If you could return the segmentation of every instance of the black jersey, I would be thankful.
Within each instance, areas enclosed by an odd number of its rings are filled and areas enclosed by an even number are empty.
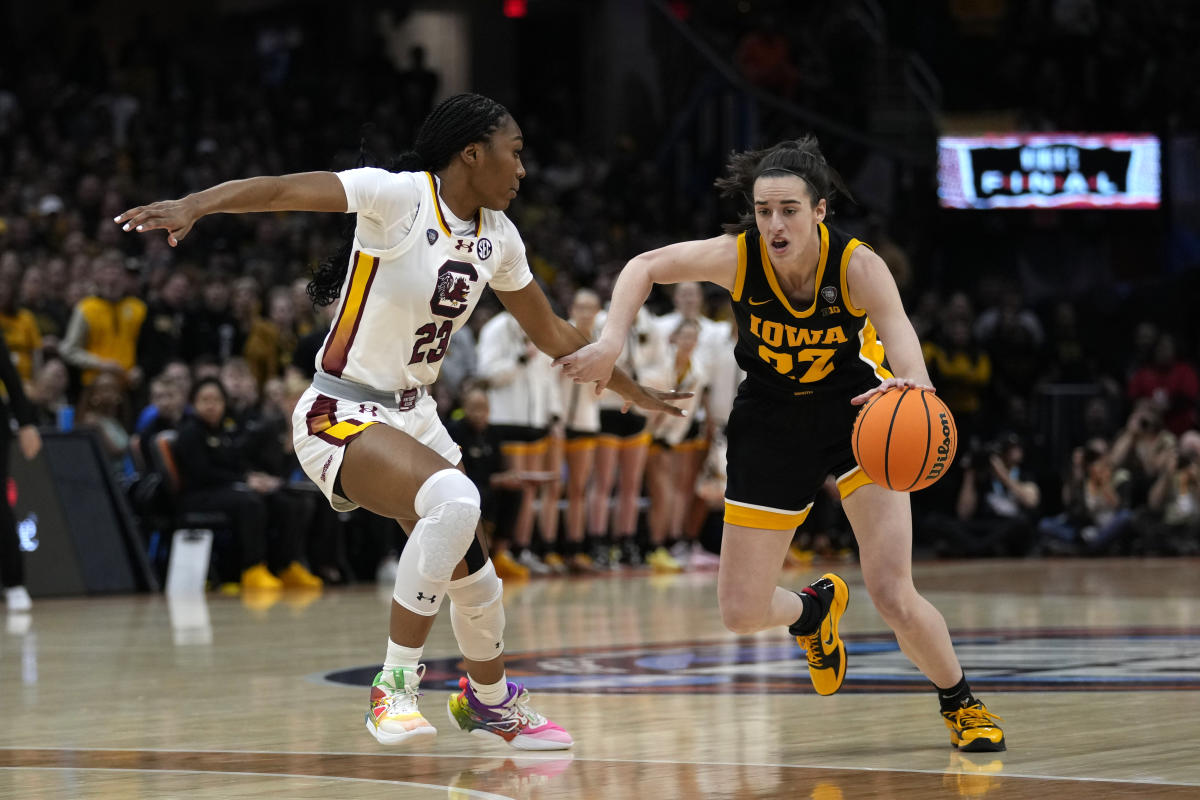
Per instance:
[[[738,271],[731,299],[739,333],[734,355],[740,367],[746,371],[748,384],[795,396],[831,393],[855,394],[892,375],[884,366],[884,349],[865,311],[854,307],[848,298],[846,270],[853,251],[863,243],[819,222],[820,248],[812,303],[807,309],[794,309],[777,280],[769,255],[756,227],[738,235]]]

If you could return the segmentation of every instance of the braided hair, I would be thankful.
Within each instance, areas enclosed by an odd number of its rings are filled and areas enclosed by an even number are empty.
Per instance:
[[[744,200],[752,206],[754,185],[758,177],[792,175],[800,178],[806,183],[811,201],[814,206],[822,199],[829,201],[839,193],[853,199],[840,174],[828,164],[820,150],[817,138],[809,134],[800,139],[783,141],[769,148],[732,154],[726,165],[726,174],[714,182],[722,196]],[[742,214],[737,222],[723,225],[724,233],[737,235],[756,226],[752,208]]]
[[[454,156],[472,143],[487,141],[509,113],[504,106],[491,99],[477,94],[463,93],[446,98],[428,115],[419,128],[413,149],[398,156],[388,167],[392,172],[440,171],[450,164]],[[315,306],[326,306],[337,300],[347,272],[353,244],[353,232],[356,215],[348,215],[346,238],[337,252],[320,263],[307,287],[307,293]],[[360,159],[359,166],[365,166],[365,153]]]

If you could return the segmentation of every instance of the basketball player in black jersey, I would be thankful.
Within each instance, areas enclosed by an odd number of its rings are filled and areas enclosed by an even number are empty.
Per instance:
[[[841,688],[847,656],[837,626],[848,600],[846,583],[829,572],[797,594],[776,585],[793,530],[803,521],[827,474],[836,476],[845,512],[858,539],[863,577],[877,610],[895,633],[901,649],[935,685],[953,745],[972,752],[1005,750],[1004,735],[994,715],[971,693],[941,614],[915,590],[911,572],[912,522],[908,495],[872,483],[855,463],[849,440],[857,409],[873,395],[902,385],[932,391],[920,348],[887,265],[866,245],[823,223],[833,194],[844,186],[811,137],[733,156],[717,185],[725,195],[747,199],[752,210],[719,237],[670,245],[638,256],[625,266],[614,288],[609,316],[600,340],[556,361],[575,380],[606,380],[634,318],[655,283],[708,280],[729,290],[739,331],[734,355],[748,376],[741,385],[728,424],[728,480],[718,591],[724,625],[740,635],[785,625],[806,650],[816,692],[827,696]]]

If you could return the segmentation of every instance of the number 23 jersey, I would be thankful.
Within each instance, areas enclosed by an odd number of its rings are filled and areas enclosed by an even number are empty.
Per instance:
[[[731,296],[739,334],[734,352],[739,366],[747,372],[747,383],[769,389],[778,394],[796,396],[838,393],[852,395],[891,376],[884,364],[884,348],[866,312],[853,306],[848,296],[846,271],[853,251],[863,243],[819,222],[820,250],[811,304],[795,308],[780,286],[767,251],[756,227],[738,235],[738,270]]]
[[[518,291],[532,280],[523,243],[516,228],[504,213],[482,208],[471,221],[458,220],[438,197],[438,178],[427,172],[392,172],[375,168],[361,168],[337,173],[347,194],[348,212],[358,214],[349,266],[331,328],[316,359],[317,370],[385,391],[398,391],[432,384],[436,380],[452,334],[466,322],[488,283],[500,291]]]

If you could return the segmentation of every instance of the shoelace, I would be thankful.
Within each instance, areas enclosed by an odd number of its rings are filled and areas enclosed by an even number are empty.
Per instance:
[[[810,666],[817,669],[824,668],[823,656],[824,657],[821,645],[820,628],[818,630],[804,638],[804,642],[802,646],[806,649],[807,659]]]
[[[979,727],[992,727],[992,721],[1004,721],[1001,717],[990,712],[981,704],[958,709],[953,715],[953,721],[958,727],[963,729]]]
[[[395,690],[388,699],[387,712],[390,714],[398,709],[402,703],[411,702],[415,711],[417,699],[424,694],[417,690],[425,674],[426,668],[424,664],[420,664],[413,672],[417,675],[417,681],[410,685],[408,681],[403,681],[403,685]],[[395,681],[395,672],[402,670],[397,670],[392,672]]]
[[[514,684],[515,688],[512,698],[504,709],[501,718],[491,723],[495,727],[510,731],[516,731],[526,727],[538,727],[546,722],[545,718],[535,710],[529,707],[529,694],[522,684]]]

